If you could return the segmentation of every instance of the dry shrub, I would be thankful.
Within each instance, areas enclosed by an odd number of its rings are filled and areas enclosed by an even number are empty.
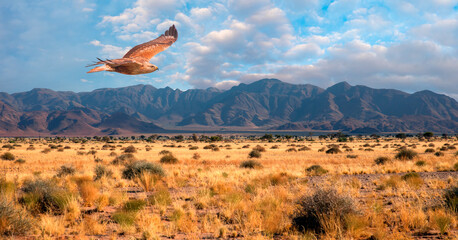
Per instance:
[[[178,163],[178,159],[170,153],[171,154],[167,154],[161,157],[160,162],[166,164],[174,164]]]
[[[75,180],[78,186],[78,190],[83,201],[85,206],[93,206],[94,202],[98,199],[99,195],[99,190],[98,188],[92,180],[92,178],[88,178],[82,177]]]
[[[327,150],[326,149],[326,154],[337,154],[342,152],[339,148],[338,146],[332,146],[332,147]]]
[[[98,220],[96,216],[89,215],[85,215],[85,216],[83,220],[84,229],[86,233],[86,234],[93,235],[102,235],[105,233],[106,229],[106,224],[105,224],[99,220]]]
[[[74,166],[70,165],[62,165],[59,170],[57,174],[57,177],[64,177],[70,175],[74,175],[76,172],[76,168],[75,170]]]
[[[50,214],[41,215],[39,227],[41,232],[41,235],[44,236],[48,235],[51,236],[57,236],[62,235],[65,231],[65,219],[61,216],[54,216]]]
[[[31,219],[25,211],[18,207],[14,205],[14,203],[0,196],[0,236],[5,235],[24,235],[32,230],[34,225]]]
[[[319,176],[327,173],[329,171],[318,165],[313,165],[311,166],[305,170],[307,174],[307,175],[314,176]]]
[[[98,180],[104,178],[108,178],[112,177],[113,173],[112,170],[103,165],[97,165],[95,168],[94,172],[95,172],[94,180]]]
[[[259,145],[256,146],[252,149],[255,150],[259,152],[264,152],[267,150],[265,148]]]
[[[158,175],[147,171],[143,171],[139,174],[136,175],[138,176],[134,179],[137,184],[146,192],[148,192],[152,191],[158,180],[160,180],[161,176]]]
[[[455,212],[458,212],[458,186],[456,186],[451,188],[450,188],[445,191],[444,198],[446,206],[446,207]]]
[[[456,226],[456,220],[454,216],[450,213],[446,211],[443,210],[445,209],[435,209],[437,210],[429,211],[428,214],[430,222],[430,225],[433,229],[438,230],[441,234],[445,234],[447,233]]]
[[[154,193],[150,196],[148,200],[152,205],[156,205],[165,207],[170,205],[172,203],[172,199],[170,193],[166,187],[162,185],[159,185]]]
[[[67,190],[56,185],[56,183],[48,180],[37,179],[35,180],[29,180],[25,181],[22,188],[23,194],[18,200],[30,210],[35,213],[48,213],[63,214],[69,202],[73,195]]]
[[[333,225],[340,226],[345,226],[345,218],[353,214],[357,213],[354,202],[350,197],[341,195],[334,189],[327,189],[323,190],[321,189],[316,191],[313,195],[302,197],[298,202],[299,207],[293,218],[293,224],[297,230],[306,232],[311,230],[317,233],[325,233],[332,230],[331,228]]]
[[[0,158],[3,160],[11,161],[15,160],[15,158],[14,154],[13,154],[9,152],[5,152],[4,154],[0,155]]]
[[[387,157],[385,156],[382,156],[378,157],[374,160],[375,164],[379,165],[383,165],[390,161],[391,160]]]
[[[417,189],[421,187],[421,184],[422,186],[424,182],[423,180],[418,173],[412,172],[411,173],[407,173],[401,177],[402,179],[403,180],[410,186]]]
[[[122,173],[122,177],[126,179],[134,179],[139,176],[142,172],[149,172],[149,173],[157,175],[158,177],[162,177],[166,175],[161,165],[145,161],[136,161],[126,166]]]
[[[126,147],[124,151],[124,153],[135,153],[137,152],[136,148],[132,145],[131,145],[127,147]]]
[[[407,160],[411,160],[417,156],[418,154],[414,150],[410,149],[403,148],[399,150],[399,151],[395,156],[396,159],[403,160],[403,161]]]
[[[262,164],[258,161],[254,160],[245,160],[247,161],[243,161],[240,165],[240,168],[242,168],[257,169],[262,168]]]
[[[119,156],[116,157],[111,163],[111,164],[116,165],[124,165],[132,163],[135,159],[135,156],[131,153],[126,153],[128,154],[123,154]]]

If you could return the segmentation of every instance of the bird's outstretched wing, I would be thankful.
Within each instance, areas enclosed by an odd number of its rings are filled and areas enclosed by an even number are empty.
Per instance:
[[[117,67],[123,65],[141,66],[142,64],[134,59],[125,58],[119,59],[109,59],[103,60],[99,58],[96,58],[100,61],[94,63],[94,64],[87,65],[86,67],[94,66],[102,64],[110,65],[108,66],[112,67]]]
[[[166,32],[157,38],[151,41],[138,45],[133,48],[122,57],[125,58],[141,58],[149,60],[157,54],[163,51],[173,44],[178,38],[178,32],[173,24]]]

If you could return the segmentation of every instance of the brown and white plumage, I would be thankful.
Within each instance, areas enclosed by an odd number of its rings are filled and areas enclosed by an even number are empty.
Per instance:
[[[158,70],[158,67],[150,63],[149,62],[152,57],[161,52],[165,50],[169,47],[176,41],[178,37],[178,32],[173,24],[166,32],[157,38],[153,40],[136,46],[126,53],[123,58],[117,59],[111,59],[104,60],[98,59],[99,61],[94,64],[88,66],[104,65],[91,69],[88,73],[103,71],[119,72],[119,73],[131,75],[150,73]]]

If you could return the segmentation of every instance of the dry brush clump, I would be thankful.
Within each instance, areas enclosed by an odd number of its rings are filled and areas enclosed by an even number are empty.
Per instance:
[[[17,206],[12,202],[3,197],[0,197],[0,236],[11,236],[24,235],[32,231],[34,227],[34,223],[31,217],[24,210]]]
[[[410,160],[414,159],[418,154],[417,152],[411,149],[403,148],[399,150],[399,151],[395,156],[396,159],[403,160],[403,161]]]
[[[320,189],[315,191],[315,193],[309,196],[302,197],[298,202],[298,208],[293,218],[293,224],[296,229],[303,232],[312,231],[316,233],[327,233],[335,227],[345,230],[345,221],[349,216],[357,214],[357,210],[352,198],[337,193],[336,189]]]
[[[247,161],[243,161],[240,165],[240,168],[257,169],[258,169],[262,168],[262,164],[258,161],[254,160],[245,160]]]
[[[26,181],[21,189],[23,193],[19,200],[27,209],[34,213],[46,213],[51,212],[57,214],[61,214],[65,212],[68,203],[72,197],[72,194],[67,190],[61,187],[57,186],[57,184],[50,180],[36,179]]]
[[[144,160],[142,161],[136,161],[126,166],[122,173],[122,177],[126,179],[131,179],[131,180],[139,176],[144,172],[146,172],[157,175],[157,176],[161,177],[165,176],[165,172],[161,166],[157,164],[153,163]]]

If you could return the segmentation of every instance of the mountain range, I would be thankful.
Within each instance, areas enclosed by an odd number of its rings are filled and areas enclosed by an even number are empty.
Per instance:
[[[159,89],[149,85],[137,85],[128,87],[99,89],[89,92],[54,91],[49,89],[36,88],[31,91],[11,94],[0,92],[0,136],[27,136],[64,135],[69,136],[118,135],[188,130],[284,130],[290,131],[335,130],[357,133],[378,132],[420,132],[429,131],[445,133],[458,133],[458,104],[456,100],[445,95],[425,90],[411,94],[393,89],[374,89],[363,85],[352,86],[345,82],[338,83],[326,89],[308,84],[289,84],[276,79],[263,79],[249,84],[241,84],[225,91],[214,88],[203,89],[175,90],[168,87]]]

